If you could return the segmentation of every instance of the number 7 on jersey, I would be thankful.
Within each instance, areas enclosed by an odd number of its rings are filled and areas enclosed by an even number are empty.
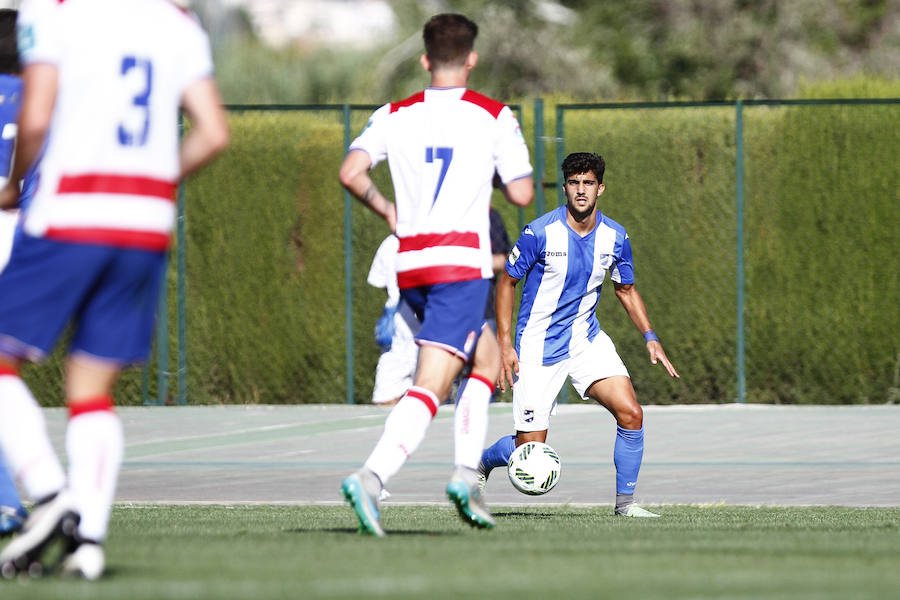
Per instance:
[[[428,147],[426,150],[426,163],[432,163],[436,160],[442,160],[441,169],[434,195],[432,205],[433,206],[436,201],[453,157],[453,149],[449,147]]]

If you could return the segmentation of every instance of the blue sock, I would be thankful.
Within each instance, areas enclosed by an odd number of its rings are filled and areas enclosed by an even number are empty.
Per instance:
[[[511,456],[515,449],[515,435],[509,435],[501,438],[483,452],[481,461],[488,473],[493,468],[507,465]]]
[[[644,439],[643,428],[636,430],[627,430],[617,425],[617,434],[614,449],[614,462],[616,469],[616,485],[618,494],[633,495],[641,465],[644,446]]]
[[[7,468],[2,456],[0,454],[0,506],[4,506],[12,508],[22,512],[23,508],[18,492],[13,479]]]

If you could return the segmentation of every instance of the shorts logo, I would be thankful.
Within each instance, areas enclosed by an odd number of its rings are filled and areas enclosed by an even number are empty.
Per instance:
[[[534,418],[534,410],[532,409],[525,409],[523,415],[523,422],[529,423],[533,422]]]
[[[470,331],[466,339],[463,350],[466,354],[470,354],[475,344],[476,335],[475,331]]]

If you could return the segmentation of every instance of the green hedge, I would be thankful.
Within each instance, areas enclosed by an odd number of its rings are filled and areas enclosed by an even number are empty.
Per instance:
[[[900,176],[895,164],[900,153],[899,106],[850,106],[744,107],[747,381],[750,402],[842,403],[883,402],[899,397],[900,266],[897,259]],[[222,157],[187,184],[186,222],[188,399],[190,403],[345,403],[344,196],[336,177],[345,144],[340,110],[232,113],[232,145]],[[628,365],[642,403],[730,402],[736,400],[735,111],[733,107],[566,111],[564,150],[600,152],[608,164],[601,210],[627,227],[634,249],[637,283],[656,329],[683,378],[672,381],[660,366],[650,367],[642,340],[608,288],[602,295],[597,315]],[[385,296],[364,282],[375,249],[388,231],[387,226],[355,201],[352,205],[353,401],[369,402],[377,352],[372,330]],[[26,370],[26,376],[45,405],[59,403],[59,358],[50,369]],[[521,223],[537,216],[533,206],[522,212],[495,197],[513,240]],[[131,371],[120,384],[119,403],[141,402],[141,371]],[[170,352],[173,366],[176,351],[174,269],[170,270]],[[556,181],[554,146],[550,144],[546,181]],[[391,191],[386,165],[374,171],[382,190]],[[353,111],[352,131],[359,132],[369,111]],[[528,105],[523,122],[529,143],[534,122]],[[149,372],[149,394],[156,396],[155,366]],[[556,190],[547,189],[547,210],[557,204]],[[548,106],[546,132],[554,131],[552,107]]]

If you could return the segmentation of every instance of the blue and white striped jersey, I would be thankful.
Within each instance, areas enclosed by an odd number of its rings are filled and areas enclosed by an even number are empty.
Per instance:
[[[507,260],[506,271],[512,278],[525,280],[516,328],[515,344],[520,362],[549,365],[570,357],[570,350],[593,339],[601,329],[595,313],[604,278],[608,271],[613,282],[629,284],[634,282],[631,245],[624,227],[598,212],[596,229],[582,238],[566,223],[567,207],[562,206],[527,224]]]

